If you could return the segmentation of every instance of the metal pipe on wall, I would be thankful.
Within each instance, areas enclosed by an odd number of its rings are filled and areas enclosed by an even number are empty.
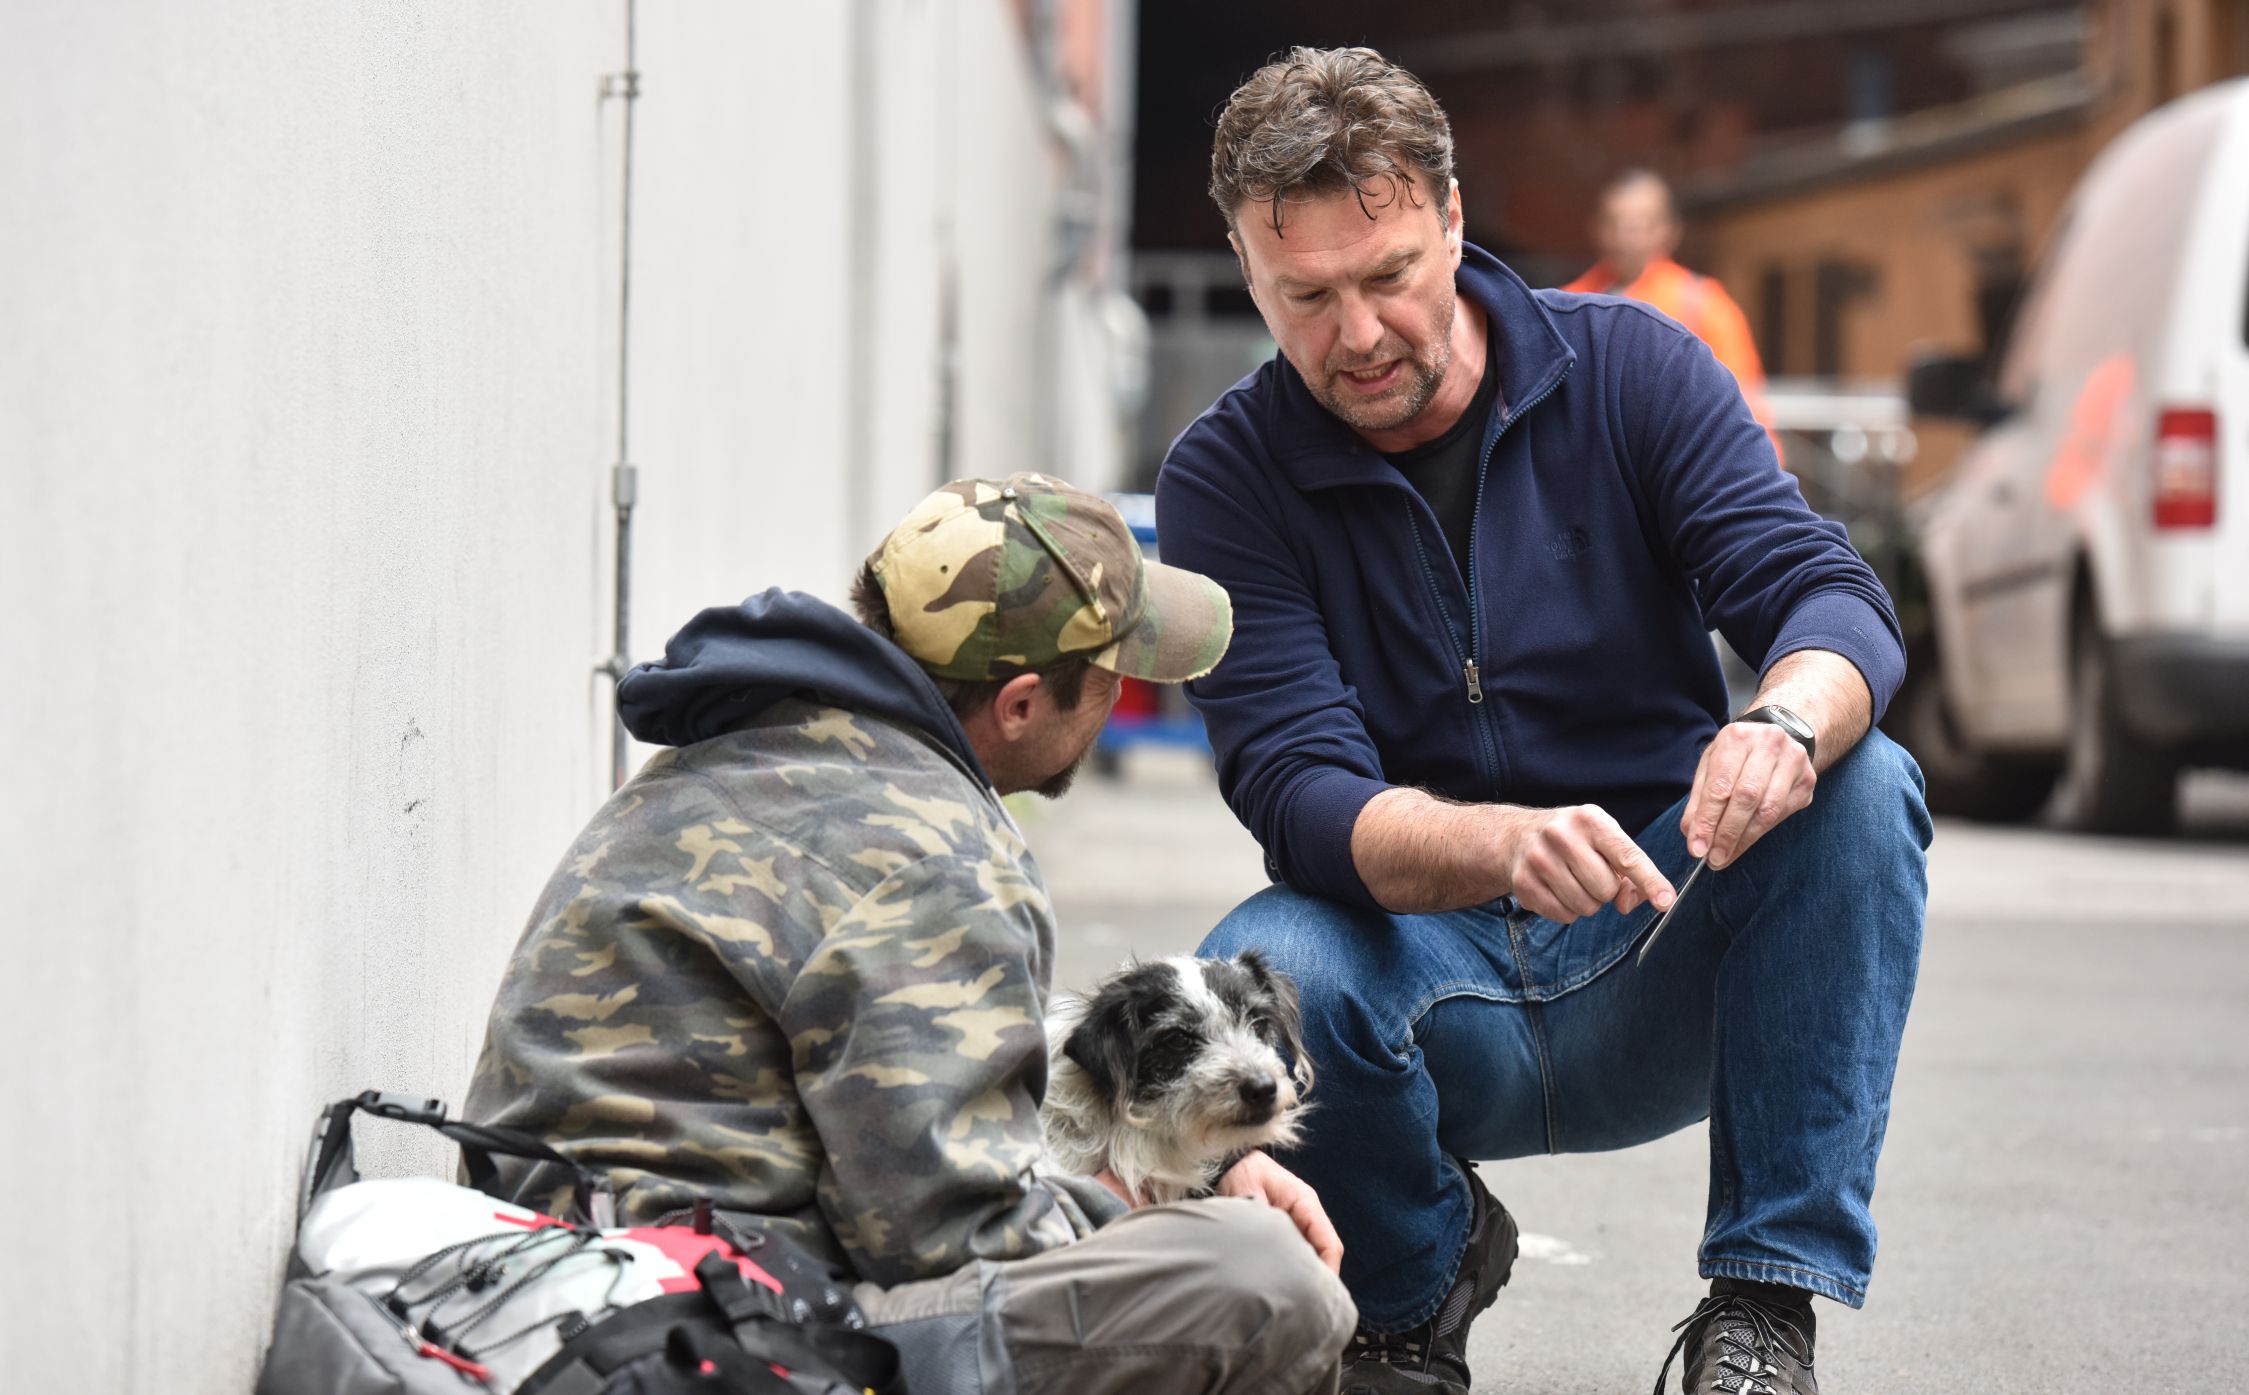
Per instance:
[[[629,424],[634,118],[639,91],[637,64],[637,0],[625,0],[626,60],[624,72],[604,77],[600,96],[622,100],[622,160],[617,350],[617,441],[611,480],[614,519],[613,650],[599,668],[611,678],[613,695],[611,726],[612,789],[622,785],[628,777],[630,739],[614,701],[615,687],[629,670],[632,563],[632,519],[637,500],[637,468],[631,463]]]
[[[955,86],[957,36],[953,27],[954,10],[940,5],[932,11],[930,57],[937,178],[934,182],[932,244],[935,254],[937,335],[935,349],[935,392],[930,430],[935,468],[932,488],[956,478],[960,364],[959,251],[956,231],[958,99]]]

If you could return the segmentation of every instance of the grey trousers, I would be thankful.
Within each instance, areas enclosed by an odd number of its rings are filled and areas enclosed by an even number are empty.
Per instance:
[[[913,1395],[1331,1395],[1338,1387],[1341,1352],[1356,1323],[1356,1309],[1342,1284],[1325,1270],[1286,1215],[1255,1200],[1213,1198],[1136,1210],[1080,1241],[1024,1260],[977,1263],[948,1276],[885,1289],[861,1283],[854,1294],[874,1329],[899,1347]]]

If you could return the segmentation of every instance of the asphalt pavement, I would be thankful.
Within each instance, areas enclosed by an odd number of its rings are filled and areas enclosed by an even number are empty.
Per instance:
[[[1875,1206],[1882,1252],[1865,1310],[1820,1303],[1819,1378],[1826,1395],[2249,1391],[2249,779],[2201,774],[2189,781],[2185,835],[2147,843],[1942,822],[1931,855],[1931,907],[1920,984],[1906,1038]],[[1487,1163],[1483,1174],[1526,1232],[1515,1279],[1471,1338],[1479,1392],[1644,1392],[1702,1286],[1693,1262],[1704,1219],[1707,1135],[1699,1125],[1635,1150]],[[1226,811],[1201,760],[1177,751],[1132,752],[1121,780],[1087,778],[1063,801],[1028,808],[1023,821],[1052,891],[1061,927],[1057,982],[1081,987],[1128,957],[1186,952],[1229,907],[1265,884],[1256,845]]]

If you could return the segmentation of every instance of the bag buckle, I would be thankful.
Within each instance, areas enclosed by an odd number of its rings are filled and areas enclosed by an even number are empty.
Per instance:
[[[382,1117],[403,1122],[434,1126],[444,1123],[448,1108],[442,1099],[368,1090],[357,1096],[356,1103],[361,1110]]]

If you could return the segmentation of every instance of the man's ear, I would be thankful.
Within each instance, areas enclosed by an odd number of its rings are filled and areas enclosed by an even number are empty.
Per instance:
[[[1456,267],[1462,258],[1464,238],[1464,215],[1458,180],[1453,178],[1449,183],[1446,199],[1446,224],[1449,252]]]
[[[1035,721],[1037,704],[1042,681],[1037,673],[1022,673],[1007,681],[993,698],[991,711],[997,732],[1005,741],[1019,740]]]
[[[1247,264],[1245,251],[1238,232],[1230,230],[1228,234],[1228,242],[1237,259],[1237,264],[1242,276],[1245,288],[1255,302],[1257,298],[1257,290]]]

